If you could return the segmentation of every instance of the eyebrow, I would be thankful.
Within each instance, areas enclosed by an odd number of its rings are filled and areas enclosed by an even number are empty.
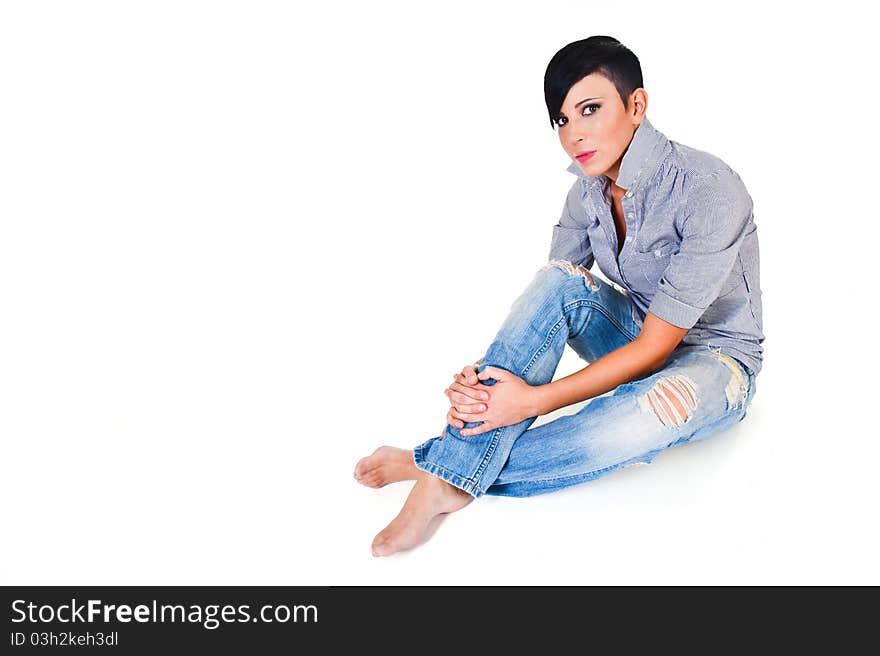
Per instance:
[[[589,98],[582,100],[577,103],[576,103],[574,107],[576,108],[582,104],[591,100],[593,100],[602,99],[599,97],[595,98]]]

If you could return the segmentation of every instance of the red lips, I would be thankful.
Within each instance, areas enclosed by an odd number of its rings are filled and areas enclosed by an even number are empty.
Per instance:
[[[585,162],[591,158],[596,152],[595,150],[591,151],[585,151],[574,156],[581,163]]]

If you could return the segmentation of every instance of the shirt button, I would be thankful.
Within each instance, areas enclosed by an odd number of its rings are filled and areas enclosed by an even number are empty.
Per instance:
[[[625,197],[629,197],[633,194],[632,193],[631,191],[627,191],[625,194]]]

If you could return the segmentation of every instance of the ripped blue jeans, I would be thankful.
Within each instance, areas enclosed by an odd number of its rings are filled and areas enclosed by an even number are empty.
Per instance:
[[[593,398],[575,414],[566,415],[530,429],[535,417],[466,438],[453,425],[447,425],[444,434],[430,439],[414,448],[415,466],[446,481],[476,497],[484,494],[527,497],[583,483],[631,464],[649,463],[666,448],[708,437],[743,420],[755,392],[755,375],[737,359],[710,347],[689,345],[676,348],[660,369],[619,386],[610,393]],[[534,386],[551,382],[567,342],[584,361],[591,362],[635,339],[641,327],[635,322],[629,297],[601,279],[586,276],[569,262],[556,260],[541,268],[517,300],[479,365],[478,372],[490,365],[512,372]],[[465,422],[466,427],[478,426],[482,422]],[[494,378],[483,382],[492,386]]]

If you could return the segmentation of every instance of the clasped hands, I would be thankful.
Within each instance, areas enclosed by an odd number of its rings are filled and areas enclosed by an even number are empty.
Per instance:
[[[481,434],[502,426],[515,424],[525,419],[539,416],[537,393],[538,387],[529,385],[521,378],[506,370],[491,366],[487,366],[478,374],[475,367],[482,362],[482,358],[474,364],[465,366],[460,373],[454,374],[454,381],[444,392],[449,399],[451,407],[447,415],[447,423],[457,428],[462,436],[472,436]],[[483,422],[480,426],[463,428],[465,422]],[[494,385],[486,385],[479,381],[492,378],[496,381]]]

